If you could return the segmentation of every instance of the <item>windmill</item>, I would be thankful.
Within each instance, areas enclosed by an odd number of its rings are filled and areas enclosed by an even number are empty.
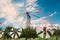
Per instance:
[[[34,3],[37,1],[33,0],[27,0],[26,3],[26,10],[25,8],[27,19],[26,26],[29,27],[31,23],[30,22],[31,18],[30,14],[33,16],[38,17],[38,16],[35,15],[30,13],[30,12],[40,13],[39,12],[39,10],[36,10],[35,6],[38,4]],[[31,3],[32,3],[32,4],[31,5]],[[40,18],[41,17],[39,17],[39,18]]]
[[[50,36],[52,36],[51,30],[49,29],[47,29],[46,24],[43,28],[43,30],[38,33],[38,37],[39,36],[43,38],[43,40],[47,40]],[[42,26],[43,26],[43,25],[42,24]]]
[[[21,31],[19,30],[14,29],[16,28],[12,28],[10,33],[11,37],[15,39],[16,38],[20,38]]]
[[[24,10],[26,13],[27,18],[26,23],[26,40],[27,40],[27,38],[31,36],[29,35],[30,27],[31,21],[30,23],[31,19],[31,16],[30,15],[40,18],[40,17],[29,12],[40,13],[38,12],[40,11],[35,9],[36,3],[35,5],[36,1],[32,0],[27,0],[26,3],[26,9]],[[32,4],[31,5],[31,3],[32,3]]]
[[[29,12],[39,13],[39,11],[40,10],[36,9],[37,3],[36,5],[36,0],[26,0],[26,2],[25,9],[21,12],[25,12],[26,16],[24,17],[25,19],[27,15],[26,27],[27,26],[31,25],[30,24],[31,16],[30,15],[34,16],[35,17],[40,18],[40,17]],[[23,16],[20,14],[16,15],[19,16]],[[20,10],[21,10],[21,9],[20,8]]]
[[[26,5],[26,14],[27,18],[26,27],[26,40],[31,37],[30,36],[29,33],[30,35],[30,27],[31,21],[30,23],[31,17],[30,15],[29,12],[33,12],[38,13],[40,11],[36,10],[35,11],[34,5],[35,7],[34,3],[36,2],[32,2],[35,0],[27,0]],[[31,4],[29,3],[33,3],[33,5]],[[37,17],[34,15],[33,15],[33,16]]]
[[[30,34],[29,30],[30,32],[30,27],[31,21],[30,23],[31,19],[31,16],[30,16],[28,11],[26,11],[27,20],[26,23],[26,29],[27,27],[26,32],[26,40],[27,40],[28,36],[30,38],[29,32]],[[31,15],[39,18],[41,17],[31,14]],[[38,13],[37,10],[36,13]]]

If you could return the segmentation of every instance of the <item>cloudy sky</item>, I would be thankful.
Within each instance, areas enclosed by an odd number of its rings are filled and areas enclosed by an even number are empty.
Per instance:
[[[31,25],[33,25],[33,26],[39,26],[40,27],[46,26],[47,27],[50,26],[51,24],[54,24],[54,25],[56,24],[56,25],[59,25],[60,24],[60,0],[0,0],[0,27],[1,27],[1,25],[3,26],[8,26],[9,24],[10,26],[13,25],[14,27],[22,27],[22,26],[25,26],[25,23],[26,23],[26,12],[29,12],[29,14],[31,16]],[[1,23],[3,23],[1,24]],[[44,25],[42,26],[42,25]],[[48,25],[47,25],[48,24]]]

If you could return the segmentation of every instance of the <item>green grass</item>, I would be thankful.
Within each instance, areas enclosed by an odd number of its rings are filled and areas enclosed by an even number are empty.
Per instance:
[[[43,38],[39,37],[34,39],[31,38],[31,40],[43,40],[41,39]],[[21,38],[19,39],[7,39],[10,40],[25,40],[25,38]],[[54,39],[56,38],[52,37],[47,40],[56,40]],[[3,40],[3,38],[0,38],[0,40]],[[58,39],[60,40],[60,38]]]

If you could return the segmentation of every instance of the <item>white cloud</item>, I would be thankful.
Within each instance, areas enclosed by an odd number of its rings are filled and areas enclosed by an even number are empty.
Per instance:
[[[51,25],[54,27],[51,28],[60,29],[60,24],[55,24]]]
[[[21,17],[16,20],[19,22],[23,22],[24,21],[24,17]]]
[[[6,17],[6,15],[1,13],[0,14],[0,18]]]
[[[34,8],[38,6],[37,5],[35,2],[38,0],[27,0],[26,9],[27,12],[35,12],[36,10],[36,8]]]
[[[14,25],[16,23],[18,25],[17,23],[21,24],[23,22],[24,18],[23,16],[18,18],[16,17],[20,16],[19,12],[17,11],[14,5],[14,4],[11,3],[11,0],[0,0],[0,2],[1,6],[0,4],[1,11],[0,15],[2,15],[0,17],[3,17],[7,19],[3,24],[6,26],[10,25]],[[23,6],[23,3],[17,5],[15,6],[20,6],[18,5]],[[16,18],[17,18],[17,19],[16,20]]]
[[[45,27],[49,28],[50,24],[51,25],[49,21],[42,19],[36,19],[38,20],[33,20],[31,21],[31,25],[38,27],[42,27],[41,28]]]
[[[17,14],[19,14],[19,12],[16,10],[15,6],[11,3],[11,0],[2,0],[0,2],[1,5],[0,6],[1,7],[1,16],[0,17],[5,17],[7,20],[4,22],[5,25],[10,25],[8,23],[13,24],[13,26],[15,26],[15,27],[18,26],[17,28],[21,25],[23,27],[24,26],[25,27],[26,26],[26,21],[24,21],[24,17],[23,16],[22,17],[19,15],[18,16],[20,16],[19,18],[15,19],[17,17]],[[51,25],[49,21],[46,20],[43,20],[54,15],[54,14],[56,14],[56,12],[52,13],[51,15],[45,17],[42,17],[43,18],[37,19],[37,20],[33,20],[31,21],[31,25],[36,26],[36,27],[41,27],[41,28],[46,26],[47,28],[50,28],[48,27],[49,26]],[[37,6],[37,4],[35,2],[36,2],[36,0],[33,0],[31,1],[31,0],[28,0],[28,2],[27,2],[27,6],[30,6],[27,8],[28,9],[28,11],[35,11],[35,12],[39,10],[36,10],[35,6]],[[20,3],[16,4],[17,7],[23,7],[24,6],[24,3],[23,2],[19,4]],[[32,4],[33,3],[33,4]],[[36,10],[36,11],[35,11]]]
[[[50,16],[41,17],[40,19],[34,20],[31,21],[31,25],[35,27],[40,28],[47,27],[47,29],[48,29],[52,28],[50,27],[51,25],[52,24],[48,21],[44,19],[51,17],[57,13],[55,12],[49,15]]]
[[[6,0],[1,0],[1,13],[3,17],[5,15],[8,21],[13,21],[15,14],[16,16],[16,11],[14,7],[11,3],[10,1]],[[4,15],[3,16],[3,14],[4,14]]]
[[[55,12],[49,15],[50,16],[52,16],[56,14],[56,10]]]
[[[24,2],[20,3],[14,4],[18,7],[24,7]]]
[[[38,0],[27,0],[27,2],[36,2]]]
[[[41,19],[45,19],[51,17],[56,14],[56,10],[55,12],[47,16],[43,17],[41,17]]]

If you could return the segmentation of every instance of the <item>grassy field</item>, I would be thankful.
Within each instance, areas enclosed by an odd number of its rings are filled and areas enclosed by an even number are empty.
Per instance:
[[[19,39],[7,39],[10,40],[25,40],[25,38],[21,38]],[[43,39],[39,37],[39,38],[32,39],[31,37],[31,40],[41,40]],[[47,40],[54,40],[54,38],[50,38]],[[3,38],[0,38],[0,40],[3,40]],[[29,40],[29,39],[28,38],[28,40]]]
[[[33,39],[31,37],[31,40],[44,40],[40,37]],[[25,40],[25,38],[21,38],[19,39],[6,39],[9,40]],[[54,39],[56,38],[52,37],[47,40],[56,40]],[[0,38],[0,40],[3,40],[3,38]],[[60,40],[60,38],[58,39]],[[29,40],[29,39],[28,38],[28,40]]]

